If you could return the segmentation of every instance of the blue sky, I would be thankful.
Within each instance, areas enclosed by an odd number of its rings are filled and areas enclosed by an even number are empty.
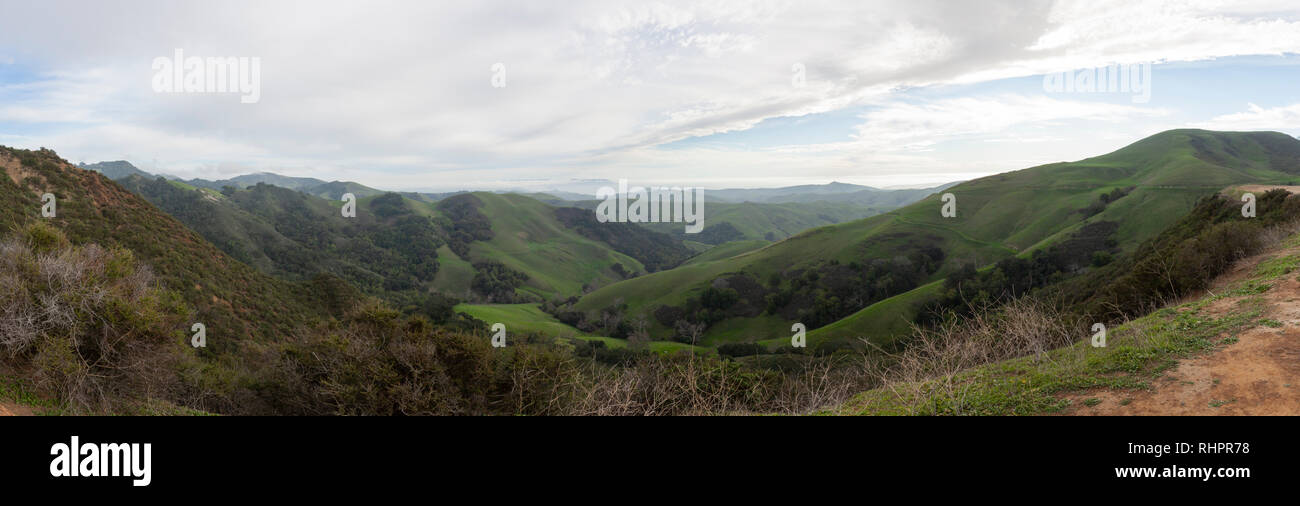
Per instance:
[[[578,189],[577,181],[629,179],[635,184],[719,187],[759,187],[839,181],[887,187],[935,184],[1104,153],[1169,128],[1300,131],[1300,4],[1282,1],[1161,1],[947,2],[927,0],[852,2],[770,0],[698,2],[577,1],[543,5],[525,3],[331,2],[222,3],[140,1],[109,5],[74,2],[6,3],[0,25],[0,145],[49,147],[75,162],[126,159],[146,170],[188,177],[220,178],[257,171],[356,181],[387,189]],[[242,104],[237,93],[156,93],[152,63],[179,48],[198,57],[258,57],[260,101]],[[1043,74],[1112,64],[1151,64],[1151,100],[1138,104],[1126,93],[1055,93],[1044,89]],[[498,88],[494,68],[505,68]]]

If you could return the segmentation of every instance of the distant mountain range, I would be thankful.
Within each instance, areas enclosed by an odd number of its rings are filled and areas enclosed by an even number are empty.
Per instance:
[[[686,240],[698,251],[730,241],[776,241],[814,227],[836,224],[868,217],[908,204],[958,183],[923,189],[886,190],[859,185],[833,182],[821,185],[803,185],[775,188],[707,190],[708,229],[697,235],[684,235],[680,226],[663,223],[648,223],[641,226]],[[242,175],[221,180],[189,179],[153,175],[139,169],[125,160],[80,165],[86,169],[100,172],[119,182],[133,176],[149,179],[162,177],[184,188],[200,188],[219,192],[228,187],[243,190],[260,185],[270,185],[337,202],[346,192],[360,198],[374,197],[389,192],[354,182],[335,181],[327,182],[316,178],[287,176],[266,172]],[[554,206],[594,209],[597,203],[594,196],[565,191],[517,193]],[[469,192],[459,191],[443,193],[393,192],[414,201],[432,203]],[[491,193],[505,194],[518,192],[499,191]]]
[[[774,188],[739,188],[707,190],[708,200],[716,202],[745,203],[768,203],[811,202],[819,201],[848,203],[865,206],[885,206],[896,207],[959,183],[953,182],[928,188],[883,189],[847,183],[833,182],[827,184],[794,186]],[[221,180],[186,179],[165,175],[154,175],[139,169],[129,162],[119,160],[77,165],[81,168],[97,171],[114,180],[131,175],[146,177],[161,177],[182,182],[192,186],[220,191],[225,185],[241,189],[260,184],[269,184],[325,198],[338,199],[344,193],[352,193],[358,197],[371,196],[389,192],[353,182],[335,181],[329,182],[315,178],[286,176],[269,172],[252,173]],[[595,192],[586,193],[557,189],[543,191],[521,190],[496,191],[492,193],[515,193],[533,196],[541,200],[578,202],[593,200]],[[451,196],[472,191],[468,190],[436,193],[434,192],[392,191],[411,198],[432,202]],[[616,182],[606,182],[611,187]]]

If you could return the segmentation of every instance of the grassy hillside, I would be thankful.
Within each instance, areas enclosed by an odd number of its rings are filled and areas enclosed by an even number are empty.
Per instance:
[[[205,323],[214,350],[228,349],[247,338],[273,339],[302,322],[326,316],[320,293],[315,293],[310,286],[272,278],[228,256],[175,219],[98,173],[76,168],[49,150],[27,151],[0,147],[0,166],[6,171],[0,182],[0,226],[8,233],[29,220],[41,220],[60,230],[75,244],[96,243],[105,247],[120,246],[132,251],[136,259],[150,266],[164,286],[178,294],[196,313],[193,321]],[[57,196],[57,216],[42,219],[40,195],[47,192]]]
[[[209,189],[179,186],[178,182],[132,176],[121,180],[121,184],[168,212],[233,257],[262,271],[290,280],[308,280],[320,273],[333,274],[371,293],[417,289],[431,281],[436,271],[441,231],[433,221],[415,211],[427,211],[427,206],[399,201],[388,207],[376,206],[376,196],[360,199],[356,218],[344,218],[339,211],[340,204],[269,184],[260,184],[226,194],[214,193]],[[391,233],[400,230],[400,237]]]
[[[701,294],[723,274],[743,273],[757,280],[781,279],[781,287],[808,269],[830,262],[845,264],[890,258],[911,244],[933,244],[944,252],[943,266],[927,275],[913,294],[903,292],[865,304],[842,320],[810,333],[820,340],[865,337],[885,343],[906,326],[899,323],[935,289],[926,284],[941,280],[962,264],[987,265],[1013,255],[1024,255],[1060,240],[1087,224],[1108,221],[1119,224],[1112,237],[1118,250],[1129,252],[1189,211],[1198,197],[1209,195],[1228,185],[1251,182],[1281,183],[1300,179],[1300,141],[1280,133],[1255,132],[1245,133],[1175,130],[1156,135],[1109,154],[1076,162],[1051,164],[973,180],[946,190],[957,197],[957,217],[942,218],[940,194],[880,216],[811,230],[755,252],[717,261],[692,264],[611,285],[586,296],[575,306],[581,311],[595,311],[625,302],[627,314],[650,314],[663,305],[676,305]],[[712,325],[707,336],[738,340],[788,339],[791,317],[775,323],[769,318],[742,317]],[[652,329],[661,334],[669,331],[662,325]],[[1117,195],[1123,195],[1105,202],[1103,195]]]
[[[628,344],[626,340],[607,337],[590,335],[563,323],[541,310],[537,304],[461,304],[454,307],[455,311],[465,313],[488,324],[503,323],[507,328],[507,338],[514,333],[524,334],[535,333],[549,336],[570,337],[586,341],[597,341],[612,349],[626,348]],[[648,344],[648,349],[653,352],[667,353],[693,349],[691,345],[667,341],[653,341]]]
[[[762,240],[741,240],[724,243],[708,249],[687,260],[683,265],[695,264],[726,259],[742,254],[760,249],[770,244],[770,242]]]
[[[489,324],[501,323],[507,326],[507,333],[539,333],[556,336],[576,336],[583,333],[557,320],[552,316],[540,310],[537,304],[520,303],[522,304],[461,304],[454,307],[454,311],[466,313]]]
[[[387,194],[360,196],[356,218],[342,218],[340,201],[263,183],[224,193],[173,181],[129,175],[121,183],[174,216],[238,260],[285,279],[306,281],[323,272],[335,275],[370,293],[391,299],[399,306],[420,305],[421,294],[430,290],[467,300],[488,296],[471,289],[480,271],[474,263],[494,260],[528,277],[517,290],[520,295],[540,299],[581,294],[585,286],[606,285],[647,269],[639,260],[616,251],[613,245],[586,237],[557,220],[554,208],[523,196],[486,193],[455,196],[453,201],[471,205],[450,213],[446,205]],[[669,237],[644,242],[636,254],[651,254],[674,247]],[[333,193],[356,190],[345,183],[326,183]],[[654,233],[630,227],[635,235],[649,236]],[[685,259],[689,251],[677,244],[679,258]],[[627,239],[626,234],[611,239]]]
[[[1291,308],[1276,304],[1294,302],[1295,273],[1300,266],[1300,235],[1294,235],[1264,255],[1246,261],[1241,277],[1220,280],[1221,285],[1186,302],[1172,304],[1107,330],[1105,347],[1094,347],[1084,330],[1087,321],[1065,331],[1075,337],[1069,345],[1043,353],[998,361],[958,371],[937,369],[924,378],[901,381],[859,394],[850,401],[826,412],[861,415],[1026,415],[1056,413],[1069,409],[1087,410],[1101,401],[1088,396],[1106,392],[1122,407],[1139,395],[1157,395],[1156,381],[1175,368],[1179,360],[1209,353],[1218,353],[1242,340],[1253,328],[1258,333],[1280,334],[1284,323],[1270,318],[1290,313]],[[1237,400],[1226,396],[1199,407],[1206,413]],[[1258,380],[1248,385],[1252,391],[1269,392],[1268,380]],[[1196,411],[1196,406],[1159,399],[1161,405]],[[1261,394],[1262,404],[1277,406],[1276,396]],[[1219,387],[1220,377],[1205,385],[1185,384],[1200,389]],[[1250,412],[1263,412],[1271,406],[1246,406]],[[1246,360],[1243,356],[1229,355],[1229,360]],[[1261,364],[1253,364],[1249,369],[1257,371]],[[1293,222],[1287,229],[1296,230]],[[1229,255],[1234,261],[1241,256]]]
[[[721,242],[736,240],[781,240],[811,228],[852,221],[880,214],[898,206],[865,206],[848,203],[806,202],[764,203],[732,203],[708,201],[708,195],[706,191],[705,218],[706,231],[699,234],[685,234],[683,223],[648,223],[643,225],[653,230],[692,240],[713,235],[708,232],[709,228],[725,223],[731,225],[738,234],[721,236]],[[719,242],[715,239],[707,242]]]
[[[641,226],[685,240],[713,244],[738,240],[780,240],[812,228],[846,222],[877,215],[902,205],[892,203],[902,199],[908,204],[922,197],[925,193],[908,193],[906,197],[899,196],[882,204],[864,204],[856,202],[830,202],[812,199],[822,198],[826,195],[808,195],[808,199],[786,202],[730,202],[710,200],[707,190],[705,195],[704,222],[707,230],[698,234],[684,234],[684,223],[645,223]],[[593,210],[599,202],[593,200],[568,202],[549,199],[548,203]],[[735,230],[719,234],[718,227]]]
[[[480,192],[472,194],[484,203],[480,211],[490,220],[494,235],[491,240],[471,243],[471,258],[499,261],[510,268],[528,274],[528,279],[519,290],[543,299],[580,294],[585,286],[599,286],[612,283],[624,278],[615,272],[613,265],[620,264],[630,272],[645,272],[643,264],[632,257],[613,250],[609,245],[589,239],[566,227],[556,219],[553,208],[539,201],[521,195]]]

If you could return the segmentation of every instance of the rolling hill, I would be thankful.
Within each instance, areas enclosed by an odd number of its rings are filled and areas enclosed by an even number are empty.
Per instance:
[[[530,277],[519,289],[543,299],[581,294],[585,288],[595,287],[618,281],[632,273],[646,272],[645,264],[633,256],[640,254],[630,249],[621,252],[609,242],[587,237],[557,218],[556,209],[542,202],[519,195],[478,192],[471,194],[483,203],[481,211],[491,225],[494,236],[489,240],[475,242],[470,245],[470,258],[498,261],[512,269],[525,273]],[[663,248],[676,249],[678,258],[684,260],[687,255],[685,249],[668,237],[656,234],[640,242]],[[632,226],[620,227],[626,234],[641,235],[648,232]]]
[[[755,240],[778,241],[812,228],[848,222],[876,215],[916,201],[939,189],[915,190],[881,190],[855,185],[833,183],[829,185],[814,185],[769,189],[754,189],[706,190],[705,230],[698,234],[685,234],[681,223],[642,223],[641,226],[686,240],[711,246],[737,240]],[[558,199],[540,199],[553,205],[595,209],[599,201],[589,200],[571,202]]]
[[[602,230],[603,236],[584,235],[583,229],[560,220],[557,209],[527,197],[487,193],[459,194],[432,203],[391,193],[360,197],[356,219],[342,219],[339,209],[341,202],[265,183],[219,192],[162,179],[128,175],[120,183],[171,214],[236,259],[284,279],[307,280],[322,272],[338,276],[370,294],[383,296],[401,306],[417,304],[429,290],[466,300],[510,301],[512,293],[535,300],[578,295],[587,287],[605,285],[641,272],[676,265],[691,253],[672,238],[629,225]],[[517,286],[490,294],[473,288],[484,273],[484,262],[496,262],[527,277]]]
[[[591,314],[621,304],[624,314],[663,314],[668,318],[653,318],[652,332],[659,336],[671,335],[672,315],[663,307],[682,308],[711,320],[706,339],[720,342],[788,339],[791,323],[819,317],[823,325],[808,324],[811,342],[864,337],[886,343],[914,319],[922,304],[937,291],[937,283],[962,265],[985,266],[1009,256],[1026,256],[1071,236],[1087,224],[1114,223],[1114,231],[1109,237],[1117,251],[1130,251],[1181,217],[1200,199],[1229,185],[1252,182],[1279,183],[1300,180],[1300,141],[1281,133],[1172,130],[1143,139],[1112,153],[1075,162],[1055,163],[968,181],[947,189],[956,197],[956,217],[942,217],[940,194],[882,215],[811,230],[754,252],[712,261],[695,263],[607,286],[582,298],[574,308]],[[854,276],[876,283],[893,279],[864,277],[869,265],[886,261],[902,267],[926,258],[915,254],[936,247],[942,259],[905,282],[885,286],[883,290],[847,287],[835,281]],[[803,293],[820,291],[817,300],[780,305],[776,313],[757,309],[768,295],[781,295],[797,284]],[[730,285],[740,286],[731,307],[705,301]],[[842,296],[858,297],[848,304]]]
[[[7,234],[31,220],[43,220],[62,231],[74,244],[95,243],[105,247],[119,246],[130,250],[136,258],[150,265],[161,281],[195,311],[194,321],[206,324],[213,351],[230,350],[246,339],[271,340],[300,324],[329,316],[319,288],[309,283],[295,283],[270,277],[225,254],[181,223],[99,173],[75,167],[50,150],[29,151],[0,147],[0,165],[6,174],[0,180],[0,226]],[[41,216],[41,194],[51,193],[57,197],[56,216],[47,219]]]
[[[79,164],[78,167],[87,170],[91,170],[103,174],[110,179],[119,179],[134,175],[149,177],[150,175],[126,161],[107,161],[91,164]]]

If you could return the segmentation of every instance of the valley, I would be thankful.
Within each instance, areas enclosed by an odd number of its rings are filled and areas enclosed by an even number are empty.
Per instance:
[[[600,223],[593,201],[569,201],[538,194],[467,192],[436,195],[361,190],[356,219],[342,217],[332,193],[365,186],[264,174],[220,183],[161,179],[119,162],[86,166],[119,176],[115,181],[73,166],[50,151],[3,150],[3,223],[10,233],[55,234],[65,247],[91,244],[120,249],[155,273],[168,305],[156,335],[173,322],[202,321],[210,331],[210,348],[171,350],[167,361],[187,365],[163,403],[148,400],[144,409],[176,413],[192,409],[234,413],[352,411],[361,407],[339,390],[343,349],[395,331],[408,336],[356,357],[384,371],[427,334],[495,363],[522,354],[563,369],[573,360],[591,360],[594,370],[572,369],[586,388],[607,388],[600,375],[638,374],[638,367],[662,368],[682,359],[763,374],[825,366],[864,394],[833,409],[837,413],[893,412],[870,393],[881,379],[840,363],[857,353],[868,363],[897,361],[931,330],[997,313],[1004,304],[1058,302],[1071,314],[1107,319],[1139,317],[1161,297],[1197,289],[1201,274],[1187,274],[1162,289],[1150,269],[1186,261],[1167,253],[1195,241],[1234,244],[1208,238],[1217,233],[1263,234],[1228,227],[1235,207],[1218,193],[1259,192],[1260,226],[1284,223],[1295,209],[1283,193],[1270,190],[1300,182],[1300,141],[1280,134],[1174,130],[1143,139],[1113,153],[1074,162],[1055,163],[907,194],[916,200],[896,208],[878,207],[886,192],[840,184],[778,191],[726,191],[731,198],[763,201],[706,203],[704,233],[680,234],[680,223]],[[1067,397],[1035,400],[1033,406],[959,407],[989,413],[1052,412],[1089,384],[1125,388],[1128,383],[1094,378],[1087,383],[1052,386]],[[500,322],[515,352],[493,356],[478,338]],[[1233,253],[1199,245],[1201,255],[1221,255],[1186,266],[1215,273]],[[59,216],[42,222],[35,202],[44,191],[58,196]],[[427,405],[377,399],[364,410],[435,409]],[[508,409],[496,400],[485,404],[464,389],[470,411]],[[791,348],[791,325],[805,324],[807,348]],[[940,192],[955,195],[956,215],[941,216]],[[316,391],[321,404],[296,405],[300,389]],[[392,385],[424,381],[392,369]],[[775,411],[771,398],[737,410]],[[792,389],[796,376],[771,376]],[[20,380],[20,392],[42,391]],[[301,374],[322,378],[300,385]],[[32,228],[48,222],[52,233]]]

